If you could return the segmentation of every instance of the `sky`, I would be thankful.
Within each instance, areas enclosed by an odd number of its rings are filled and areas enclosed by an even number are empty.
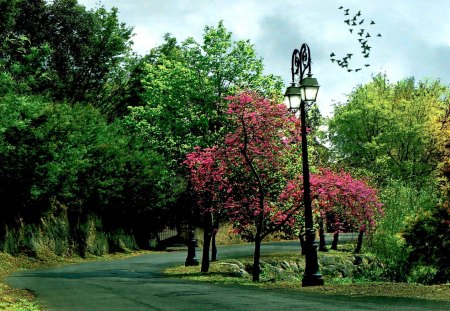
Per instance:
[[[332,115],[333,103],[347,101],[347,96],[357,86],[371,81],[373,75],[384,72],[392,83],[408,77],[415,77],[417,81],[427,79],[440,79],[444,85],[450,85],[450,0],[261,0],[77,0],[89,9],[103,5],[107,8],[118,7],[120,21],[134,28],[134,50],[143,56],[151,49],[163,43],[163,34],[170,33],[180,42],[191,36],[200,43],[205,26],[216,26],[222,19],[227,30],[233,33],[233,40],[250,40],[259,56],[263,58],[266,74],[274,74],[282,77],[287,86],[291,81],[291,58],[293,50],[305,43],[311,48],[312,72],[319,82],[320,88],[317,102],[322,115],[327,116]],[[330,60],[330,53],[336,54],[335,59],[342,59],[348,53],[353,54],[349,60],[349,69],[363,68],[357,72],[350,72]],[[360,46],[359,38],[366,40],[371,47],[369,56],[365,58]],[[353,28],[345,23],[346,19],[351,19],[359,12]],[[360,29],[364,29],[363,38],[359,36]],[[372,37],[365,38],[367,31]],[[354,29],[351,34],[349,27]],[[349,10],[345,16],[345,9]]]

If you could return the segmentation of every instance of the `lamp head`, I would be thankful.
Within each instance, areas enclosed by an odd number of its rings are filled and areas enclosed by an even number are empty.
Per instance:
[[[320,85],[318,83],[317,79],[312,77],[312,74],[309,73],[307,77],[303,78],[300,82],[300,86],[301,98],[304,101],[308,103],[312,103],[316,101],[317,96]]]
[[[284,103],[290,111],[291,111],[295,112],[299,110],[301,101],[302,100],[301,95],[301,88],[300,86],[296,86],[295,83],[292,83],[291,86],[288,86],[284,95]]]

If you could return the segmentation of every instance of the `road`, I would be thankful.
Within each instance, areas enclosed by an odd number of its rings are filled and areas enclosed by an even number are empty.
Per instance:
[[[450,310],[450,304],[445,302],[436,302],[416,299],[375,297],[354,297],[323,295],[289,291],[260,289],[251,287],[227,286],[164,277],[162,271],[167,267],[184,263],[187,251],[173,251],[144,255],[113,261],[84,263],[56,268],[27,271],[12,275],[5,280],[14,287],[28,289],[35,293],[47,310],[109,310],[250,310],[357,310],[409,310]],[[219,248],[220,259],[252,255],[252,245],[241,245],[239,246],[224,246]],[[298,250],[298,243],[284,243],[267,243],[262,245],[262,252]]]

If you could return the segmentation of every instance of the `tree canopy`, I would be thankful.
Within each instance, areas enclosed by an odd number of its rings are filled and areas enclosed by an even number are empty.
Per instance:
[[[259,267],[260,245],[263,238],[269,234],[284,229],[297,232],[304,222],[303,187],[298,171],[300,127],[299,121],[286,107],[252,93],[245,92],[230,98],[227,114],[231,130],[217,146],[203,149],[199,147],[193,152],[187,155],[186,163],[191,173],[190,180],[198,198],[198,203],[203,211],[221,212],[231,221],[236,231],[255,243],[253,274],[253,281],[259,280]],[[331,225],[338,231],[343,229],[342,223],[346,223],[348,227],[362,231],[371,231],[382,214],[381,206],[376,191],[364,182],[354,179],[347,173],[335,174],[325,169],[311,176],[312,196],[317,205],[314,210],[325,218],[331,219]]]
[[[379,180],[391,178],[409,181],[415,181],[427,179],[436,169],[440,155],[438,138],[441,132],[441,120],[448,106],[448,88],[442,85],[437,81],[422,81],[416,84],[413,78],[405,79],[393,84],[389,83],[385,75],[376,75],[371,83],[357,87],[350,95],[348,103],[336,105],[334,114],[329,123],[330,140],[336,156],[336,160],[351,167],[363,168],[377,176]]]

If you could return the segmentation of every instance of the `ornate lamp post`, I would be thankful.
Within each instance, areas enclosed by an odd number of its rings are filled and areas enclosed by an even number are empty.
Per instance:
[[[292,79],[291,85],[286,89],[285,96],[285,103],[290,111],[297,113],[300,109],[302,141],[302,161],[303,177],[305,217],[305,241],[304,245],[305,261],[305,270],[302,282],[302,286],[315,286],[324,284],[324,280],[319,270],[317,254],[317,245],[315,242],[315,232],[312,213],[310,183],[306,129],[306,106],[315,103],[319,87],[317,79],[313,78],[311,72],[311,63],[310,50],[307,44],[303,44],[300,50],[294,49],[292,56],[292,65],[291,69]],[[303,77],[307,69],[308,71],[307,76]],[[296,83],[296,76],[298,79]]]
[[[188,252],[187,257],[185,261],[185,266],[198,266],[199,262],[196,257],[196,253],[195,249],[196,247],[197,241],[195,238],[195,232],[193,228],[189,228],[188,231],[188,239],[187,243],[188,247]]]

